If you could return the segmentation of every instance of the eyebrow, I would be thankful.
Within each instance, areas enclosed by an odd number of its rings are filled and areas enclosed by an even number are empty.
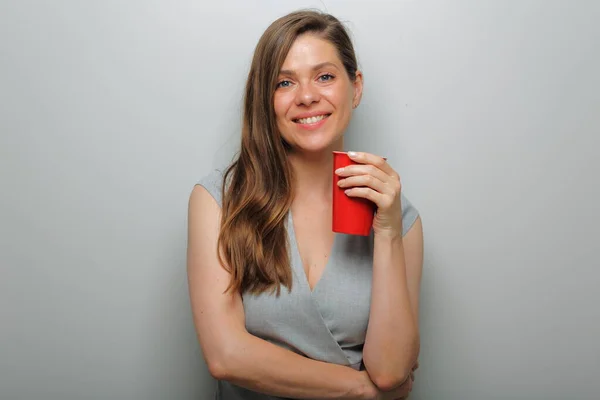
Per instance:
[[[324,68],[322,67],[333,67],[337,69],[340,69],[334,63],[330,62],[324,62],[322,63],[317,64],[311,68],[314,71]],[[281,70],[280,73],[282,75],[287,75],[291,76],[295,75],[295,72],[290,70]]]

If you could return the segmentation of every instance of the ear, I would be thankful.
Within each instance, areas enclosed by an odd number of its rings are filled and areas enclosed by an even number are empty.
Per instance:
[[[353,83],[354,88],[353,103],[353,108],[356,108],[360,103],[362,97],[363,87],[363,75],[361,71],[357,70],[356,73],[355,79]]]

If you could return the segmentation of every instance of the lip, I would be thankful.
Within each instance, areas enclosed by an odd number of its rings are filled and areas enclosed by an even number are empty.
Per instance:
[[[304,118],[314,117],[322,115],[326,115],[328,116],[332,114],[330,112],[318,111],[314,111],[312,112],[308,112],[296,115],[296,116],[292,118],[293,121]]]
[[[294,125],[299,128],[305,130],[315,130],[319,128],[325,124],[328,120],[331,114],[325,113],[326,114],[320,113],[313,114],[314,115],[306,116],[302,116],[297,119],[311,117],[313,116],[326,115],[326,117],[315,123],[303,124],[298,122],[294,122]]]

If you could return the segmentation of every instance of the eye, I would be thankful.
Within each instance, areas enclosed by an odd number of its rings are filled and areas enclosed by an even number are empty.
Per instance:
[[[329,74],[323,74],[325,75],[321,75],[318,79],[322,82],[325,82],[330,81],[335,78],[333,75]]]
[[[279,88],[285,88],[290,86],[291,84],[291,82],[287,80],[284,80],[279,82],[276,87]]]

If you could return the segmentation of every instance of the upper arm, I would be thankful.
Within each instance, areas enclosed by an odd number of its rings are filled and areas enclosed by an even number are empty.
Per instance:
[[[423,258],[423,231],[421,218],[417,217],[414,223],[403,238],[408,291],[413,314],[417,328],[419,324],[419,306],[420,286],[422,274]]]
[[[187,269],[189,290],[191,305],[195,327],[204,357],[213,376],[217,374],[224,356],[223,353],[235,339],[234,335],[245,331],[245,322],[242,301],[240,293],[225,292],[230,280],[230,275],[223,267],[218,260],[217,253],[217,243],[220,226],[220,208],[215,200],[204,187],[196,184],[190,196],[188,210],[188,230]]]

